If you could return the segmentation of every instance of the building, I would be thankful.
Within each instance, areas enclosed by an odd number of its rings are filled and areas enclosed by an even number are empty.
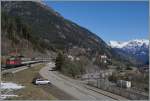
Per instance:
[[[100,61],[104,62],[102,63],[107,63],[107,59],[108,59],[106,55],[104,54],[105,55],[100,55]]]
[[[117,86],[123,88],[131,88],[131,81],[119,80],[117,82]]]
[[[72,55],[68,55],[68,58],[72,61],[74,61],[74,57]]]

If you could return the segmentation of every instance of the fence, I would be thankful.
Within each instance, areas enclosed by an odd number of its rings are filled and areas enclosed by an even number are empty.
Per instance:
[[[118,87],[114,84],[105,79],[90,79],[88,82],[89,85],[96,87],[109,92],[122,96],[128,98],[132,100],[145,100],[149,99],[149,98],[148,94],[140,93],[138,93],[138,92],[131,89],[127,89]]]

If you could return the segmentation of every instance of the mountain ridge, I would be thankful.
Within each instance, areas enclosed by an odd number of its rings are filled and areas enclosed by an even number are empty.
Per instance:
[[[137,61],[134,63],[139,64],[146,64],[146,66],[149,60],[149,40],[145,39],[134,39],[132,40],[122,42],[124,41],[120,42],[116,41],[110,41],[110,43],[108,45],[110,46],[116,51],[122,55],[122,56],[127,58],[128,57],[126,56],[131,57],[132,60]]]
[[[30,24],[34,32],[38,33],[42,38],[47,40],[49,37],[49,40],[52,33],[58,35],[53,36],[53,40],[56,36],[57,37],[56,40],[58,37],[62,40],[68,40],[70,36],[69,34],[72,34],[72,36],[73,37],[74,37],[78,34],[82,39],[80,41],[84,40],[88,40],[87,39],[92,41],[95,43],[99,44],[99,42],[101,42],[103,43],[105,47],[107,47],[105,42],[103,40],[93,33],[86,29],[69,20],[67,20],[61,16],[52,9],[48,9],[47,6],[44,5],[44,7],[41,3],[29,2],[2,2],[2,10],[6,9],[5,10],[5,13],[6,11],[8,15],[13,16],[17,16],[21,17],[21,18],[24,22]],[[33,7],[31,11],[29,5],[34,6],[34,8]],[[72,31],[73,32],[77,34],[73,34],[71,33],[71,29]],[[42,14],[39,13],[43,13],[43,15],[44,16],[39,16],[42,15]],[[37,25],[37,24],[41,24],[41,26],[39,25]],[[34,16],[37,16],[36,19]],[[74,40],[69,40],[72,41],[76,41]],[[38,10],[35,9],[36,7]],[[34,24],[35,22],[36,24]],[[25,12],[22,12],[23,11]],[[35,15],[34,14],[35,12]],[[38,29],[40,30],[37,30]],[[38,32],[39,31],[41,32]],[[64,33],[65,32],[67,33]],[[85,33],[87,34],[84,34]],[[86,36],[88,37],[85,37]]]

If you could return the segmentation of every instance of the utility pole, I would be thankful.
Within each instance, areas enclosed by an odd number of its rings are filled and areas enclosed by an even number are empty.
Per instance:
[[[97,80],[97,89],[98,87],[98,78],[96,78]]]
[[[89,73],[88,75],[88,85],[89,83]]]
[[[99,88],[101,88],[101,75],[99,71]]]

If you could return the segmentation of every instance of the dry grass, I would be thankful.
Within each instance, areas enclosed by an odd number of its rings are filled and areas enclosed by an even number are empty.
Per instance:
[[[5,81],[15,82],[16,83],[21,84],[26,87],[22,89],[15,92],[15,95],[16,93],[19,97],[10,98],[13,100],[52,100],[56,99],[55,97],[50,94],[49,94],[46,92],[41,88],[37,86],[32,84],[32,82],[33,78],[39,75],[38,73],[41,68],[44,67],[44,64],[41,64],[35,67],[32,67],[28,69],[18,72],[14,74],[7,74],[2,76],[2,80]]]

